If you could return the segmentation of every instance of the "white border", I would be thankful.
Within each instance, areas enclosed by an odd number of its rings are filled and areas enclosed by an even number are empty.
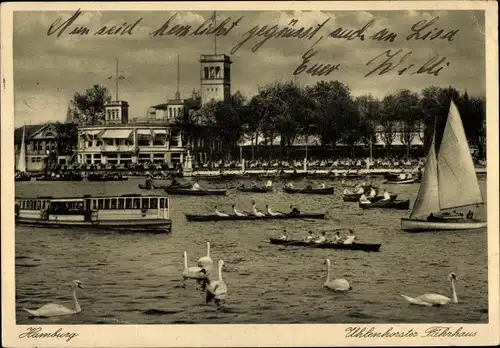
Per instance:
[[[498,113],[498,70],[497,3],[492,1],[418,1],[388,2],[378,1],[326,2],[227,2],[118,3],[3,3],[1,9],[2,76],[1,135],[1,175],[2,185],[1,234],[2,250],[1,254],[2,274],[2,345],[9,347],[145,347],[168,346],[186,347],[217,346],[345,346],[484,345],[499,345],[499,228]],[[469,338],[401,338],[355,339],[345,338],[345,329],[349,324],[244,325],[43,325],[44,332],[56,330],[60,327],[65,331],[72,331],[79,334],[68,343],[63,340],[35,339],[18,339],[19,334],[25,332],[30,325],[15,325],[14,240],[14,224],[13,215],[14,186],[13,170],[14,166],[13,133],[14,116],[12,50],[13,11],[26,10],[74,10],[78,8],[85,10],[170,10],[362,10],[372,10],[447,9],[451,10],[470,9],[485,10],[487,107],[488,221],[488,266],[489,324],[476,324],[450,325],[454,330],[462,326],[464,331],[477,331],[477,336]],[[408,325],[392,324],[353,324],[352,326],[374,327],[378,331],[386,331],[390,326],[399,331],[416,330],[421,333],[433,323]]]

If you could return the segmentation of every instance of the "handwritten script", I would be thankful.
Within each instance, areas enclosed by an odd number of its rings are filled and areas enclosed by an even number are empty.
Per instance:
[[[263,46],[274,40],[282,40],[310,42],[310,48],[300,56],[298,64],[292,73],[295,75],[328,76],[346,67],[335,61],[321,61],[316,57],[320,51],[318,44],[330,41],[361,42],[365,44],[369,42],[396,45],[398,41],[409,43],[413,41],[436,41],[448,46],[459,37],[459,29],[441,28],[438,15],[430,20],[424,19],[411,24],[400,32],[395,32],[388,28],[377,28],[375,19],[371,20],[358,27],[329,27],[334,21],[328,18],[321,22],[313,25],[302,25],[299,18],[292,19],[285,25],[272,24],[256,25],[247,30],[243,29],[240,35],[236,30],[243,27],[244,16],[233,18],[229,16],[218,22],[214,20],[216,14],[199,25],[184,24],[175,12],[160,25],[147,27],[156,28],[147,33],[148,37],[157,39],[166,38],[183,38],[204,36],[223,37],[236,37],[236,42],[229,53],[236,54],[243,46],[249,46],[252,53],[259,51]],[[376,55],[366,60],[365,65],[368,70],[364,77],[380,76],[386,74],[409,75],[422,75],[437,76],[451,65],[451,58],[437,54],[423,58],[410,49],[384,48]],[[146,20],[141,17],[129,23],[125,22],[121,25],[107,24],[94,29],[78,24],[78,18],[83,14],[80,9],[68,18],[58,18],[47,28],[47,35],[59,38],[66,36],[130,36],[144,33],[138,29]]]
[[[28,327],[25,332],[19,334],[19,338],[24,339],[61,339],[66,341],[66,343],[70,341],[78,335],[77,333],[68,331],[64,331],[61,327],[56,330],[47,330],[45,331],[39,326],[35,327]]]
[[[416,337],[425,338],[454,338],[475,337],[478,333],[475,331],[465,331],[462,326],[457,328],[454,328],[450,326],[432,326],[427,328],[423,331],[418,331],[412,328],[408,330],[398,330],[393,327],[390,327],[384,330],[378,329],[374,327],[362,326],[350,326],[345,329],[345,338],[356,338],[360,339],[365,338],[418,338]]]

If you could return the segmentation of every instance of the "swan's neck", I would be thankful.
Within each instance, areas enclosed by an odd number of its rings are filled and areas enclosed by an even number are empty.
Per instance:
[[[207,257],[210,257],[210,243],[207,242]]]
[[[77,313],[81,311],[81,308],[78,302],[76,292],[78,290],[74,289],[72,294],[73,300],[74,309]]]
[[[219,265],[218,273],[219,277],[219,281],[220,281],[224,280],[222,278],[222,264]]]
[[[186,270],[188,268],[187,253],[184,253],[184,264]]]
[[[453,279],[451,282],[452,299],[452,303],[458,303],[458,300],[455,287],[455,282]]]
[[[325,283],[328,283],[330,280],[330,265],[328,262],[326,265],[326,278]]]

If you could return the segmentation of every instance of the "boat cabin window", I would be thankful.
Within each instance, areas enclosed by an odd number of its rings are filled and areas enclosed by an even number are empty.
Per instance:
[[[37,200],[36,203],[36,210],[41,210],[41,201]]]
[[[142,198],[142,202],[141,209],[149,209],[149,198]]]
[[[92,208],[92,209],[97,210],[97,201],[98,201],[97,199],[93,199]]]
[[[124,203],[125,199],[123,198],[119,198],[118,201],[118,209],[124,209],[125,207],[125,201]]]
[[[140,198],[133,198],[133,209],[140,209]]]
[[[168,199],[164,198],[160,198],[160,207],[161,209],[166,208],[168,208]]]
[[[156,198],[150,198],[150,209],[157,209],[158,207],[158,199]]]
[[[125,204],[125,208],[128,209],[132,209],[132,199],[130,198],[126,198]]]
[[[57,202],[51,202],[50,207],[51,207],[51,211],[55,213],[72,212],[80,212],[84,210],[84,203],[80,201],[64,201],[60,202],[56,201]]]
[[[117,209],[117,198],[113,198],[112,200],[111,198],[111,202],[110,209]]]
[[[104,201],[103,199],[99,199],[98,202],[98,209],[103,209],[104,207]]]
[[[110,207],[110,199],[104,199],[104,209],[109,209]]]

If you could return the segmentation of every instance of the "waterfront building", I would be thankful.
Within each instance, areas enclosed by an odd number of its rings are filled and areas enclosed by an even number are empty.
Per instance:
[[[54,159],[56,163],[62,165],[70,163],[75,155],[76,147],[76,139],[77,125],[72,123],[67,124],[63,123],[50,123],[43,125],[28,125],[16,129],[14,133],[15,159],[16,167],[17,165],[22,139],[23,127],[26,131],[25,145],[26,161],[26,165],[27,171],[42,171],[47,164],[48,158]]]
[[[210,101],[229,101],[231,97],[231,66],[232,62],[229,56],[222,54],[206,54],[200,56],[200,68],[201,90],[201,102],[203,106]]]

